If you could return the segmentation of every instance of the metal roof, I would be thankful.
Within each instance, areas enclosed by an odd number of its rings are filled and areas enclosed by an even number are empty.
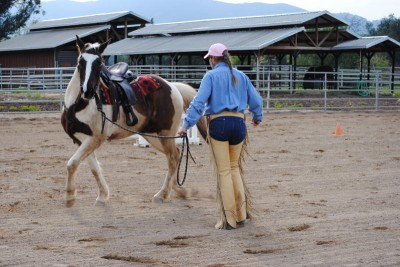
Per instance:
[[[31,50],[38,49],[50,49],[58,47],[67,43],[72,42],[76,40],[76,35],[83,37],[91,35],[110,28],[110,26],[105,25],[103,26],[72,28],[64,29],[60,30],[38,31],[31,32],[25,35],[19,36],[0,42],[0,52],[9,51]]]
[[[369,49],[376,46],[385,45],[386,47],[399,48],[400,48],[400,43],[392,38],[391,38],[387,36],[373,36],[371,37],[362,37],[358,39],[345,42],[344,42],[333,47],[333,50],[349,50],[356,49],[354,50],[365,49]]]
[[[130,11],[123,11],[119,12],[89,15],[76,17],[72,17],[59,19],[47,20],[41,21],[33,25],[29,28],[31,31],[47,29],[56,28],[70,27],[77,26],[96,25],[105,24],[112,22],[117,21],[123,22],[126,17],[129,23],[138,23],[142,24],[151,22],[150,20],[141,16]]]
[[[209,33],[190,35],[186,35],[163,37],[152,37],[128,38],[109,45],[103,54],[106,55],[133,55],[154,54],[177,53],[183,53],[206,52],[208,48],[212,43],[221,42],[225,44],[231,52],[238,51],[259,50],[305,30],[305,27],[295,27],[295,28],[246,31],[229,32]]]
[[[263,28],[303,26],[315,27],[317,18],[319,27],[332,27],[332,25],[344,26],[348,26],[348,23],[340,19],[327,11],[320,11],[316,12],[306,12],[275,15],[241,17],[239,17],[191,21],[171,23],[149,24],[142,28],[129,33],[130,36],[161,35],[168,35],[180,33],[187,33],[204,32],[254,28]]]

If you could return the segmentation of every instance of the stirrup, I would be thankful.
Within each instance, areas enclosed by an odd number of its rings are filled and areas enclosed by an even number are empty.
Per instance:
[[[133,126],[138,123],[138,119],[133,110],[131,106],[125,106],[126,124],[129,126]]]

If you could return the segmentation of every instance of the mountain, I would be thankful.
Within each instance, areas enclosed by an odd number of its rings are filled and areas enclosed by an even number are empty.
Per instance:
[[[335,15],[345,21],[350,25],[349,29],[360,35],[368,35],[369,33],[366,27],[367,23],[372,23],[372,24],[375,29],[378,25],[380,21],[379,20],[369,21],[366,19],[360,16],[348,13],[336,13]]]
[[[42,1],[42,8],[46,14],[39,17],[35,17],[36,20],[42,20],[55,19],[88,15],[121,11],[131,11],[156,23],[160,23],[186,21],[208,19],[250,16],[282,14],[289,13],[304,12],[308,10],[286,4],[249,3],[235,4],[225,3],[214,0],[117,0],[113,0],[111,5],[111,0],[102,0],[83,2],[77,2],[70,0],[56,0],[54,1]],[[335,15],[349,23],[353,31],[361,35],[368,34],[366,27],[368,20],[362,17],[348,13],[337,13]],[[379,21],[374,21],[372,25],[376,26]]]
[[[220,2],[213,0],[118,0],[103,0],[84,2],[79,3],[69,0],[58,0],[54,1],[42,1],[42,8],[46,14],[36,19],[42,20],[63,18],[121,11],[131,11],[148,19],[153,19],[154,23],[159,23],[185,21],[207,19],[233,17],[278,14],[289,13],[302,12],[307,10],[286,4],[244,3],[246,4],[232,4]]]

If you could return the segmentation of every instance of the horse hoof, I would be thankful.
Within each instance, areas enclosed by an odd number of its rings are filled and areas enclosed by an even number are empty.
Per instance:
[[[66,203],[66,207],[69,208],[73,207],[74,203],[75,203],[75,199],[70,199],[72,200],[67,200]]]
[[[165,201],[161,198],[156,196],[154,196],[152,200],[153,203],[162,203]]]
[[[175,192],[177,197],[182,199],[186,199],[189,198],[191,194],[190,194],[188,190],[182,188],[181,190]]]
[[[106,205],[105,201],[100,200],[96,200],[95,204],[94,205],[98,207],[102,207],[106,206]]]

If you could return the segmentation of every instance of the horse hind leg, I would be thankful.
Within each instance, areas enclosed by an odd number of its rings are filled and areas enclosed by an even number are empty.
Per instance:
[[[164,182],[159,192],[156,193],[153,197],[152,201],[155,203],[161,203],[165,201],[169,197],[171,190],[171,182],[170,184],[171,179],[176,172],[176,165],[178,156],[172,151],[176,150],[174,140],[168,139],[161,139],[159,144],[161,144],[161,147],[154,146],[159,150],[164,153],[167,159],[168,165],[168,170],[164,180]]]
[[[148,140],[152,146],[161,152],[164,153],[167,159],[168,166],[168,170],[161,188],[153,197],[152,201],[155,203],[161,203],[165,201],[169,197],[171,190],[171,180],[174,175],[176,171],[178,159],[178,152],[176,148],[174,139],[160,139],[148,138]]]
[[[183,187],[178,186],[176,178],[177,173],[177,169],[179,158],[179,151],[175,144],[175,139],[161,139],[160,142],[163,149],[161,150],[165,155],[167,159],[168,163],[168,170],[162,187],[159,192],[155,194],[153,198],[153,202],[157,203],[161,203],[168,198],[171,192],[171,188],[174,190],[178,197],[183,198],[188,198],[188,191]]]
[[[92,173],[94,176],[96,180],[99,189],[98,196],[96,199],[96,205],[104,206],[106,201],[109,199],[109,189],[107,184],[103,176],[101,167],[96,157],[95,152],[94,152],[88,156],[87,161]]]

